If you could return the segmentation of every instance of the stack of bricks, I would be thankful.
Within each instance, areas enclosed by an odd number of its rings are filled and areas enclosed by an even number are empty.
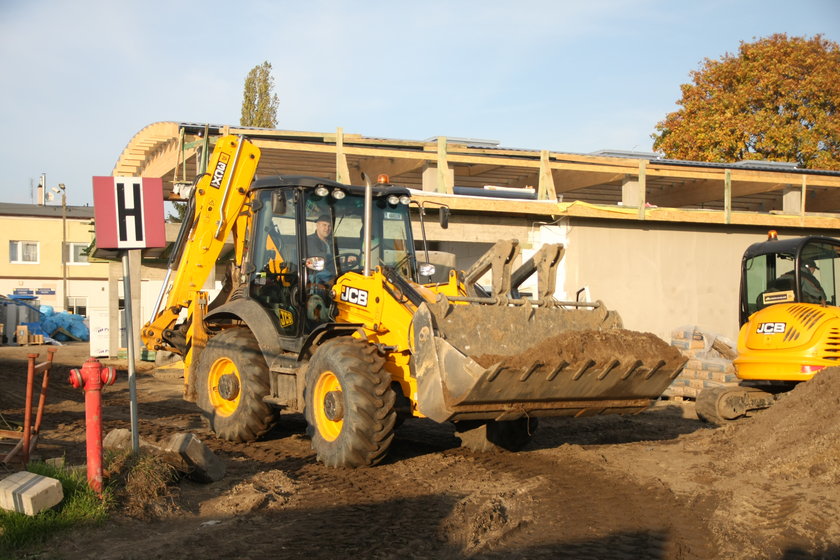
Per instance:
[[[664,393],[664,397],[678,397],[695,399],[704,388],[739,384],[732,361],[735,354],[731,344],[713,334],[703,331],[696,327],[682,327],[672,332],[671,345],[677,348],[689,359],[684,369]]]

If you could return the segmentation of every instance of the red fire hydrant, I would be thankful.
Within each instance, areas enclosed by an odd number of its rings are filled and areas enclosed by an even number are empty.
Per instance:
[[[102,420],[101,393],[103,386],[113,384],[116,378],[116,370],[112,367],[104,367],[95,357],[90,357],[80,369],[71,369],[68,382],[75,388],[82,388],[85,393],[87,467],[87,476],[90,488],[101,495],[103,482],[102,467]]]

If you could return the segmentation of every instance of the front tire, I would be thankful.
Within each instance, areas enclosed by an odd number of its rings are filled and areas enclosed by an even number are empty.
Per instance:
[[[305,416],[308,424],[307,431],[318,460],[331,467],[364,467],[376,465],[384,458],[393,438],[396,415],[394,408],[395,394],[391,386],[390,376],[384,368],[385,361],[371,344],[350,338],[338,338],[327,341],[317,349],[307,367],[305,382]]]
[[[227,329],[209,340],[192,370],[196,378],[197,403],[212,430],[221,438],[235,442],[254,441],[268,431],[276,421],[277,413],[263,399],[270,391],[269,371],[256,339],[247,328],[237,327]]]

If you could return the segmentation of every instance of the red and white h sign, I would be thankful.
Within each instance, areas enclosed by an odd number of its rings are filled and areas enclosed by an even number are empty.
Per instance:
[[[96,244],[101,249],[138,249],[165,246],[165,235],[162,184],[162,178],[116,177],[93,177]]]

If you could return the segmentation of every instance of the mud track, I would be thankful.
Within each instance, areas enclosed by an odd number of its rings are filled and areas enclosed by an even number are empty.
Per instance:
[[[138,372],[141,437],[158,442],[179,431],[192,431],[226,461],[228,474],[222,481],[204,486],[182,480],[176,506],[161,519],[117,518],[103,527],[65,535],[31,553],[44,558],[328,558],[354,556],[360,558],[662,558],[840,558],[840,370],[825,372],[768,411],[739,425],[714,430],[694,418],[691,403],[664,401],[639,416],[543,419],[531,443],[519,454],[479,455],[460,449],[451,426],[419,420],[403,424],[384,464],[371,469],[335,470],[316,463],[300,415],[287,415],[262,442],[233,444],[215,439],[206,431],[193,405],[180,401],[180,383],[155,378],[147,371]],[[38,454],[45,458],[63,455],[75,465],[84,462],[83,394],[66,383],[66,368],[80,366],[86,357],[87,345],[68,345],[58,349]],[[5,419],[18,420],[24,392],[25,354],[45,347],[0,348],[0,411]],[[104,428],[128,427],[128,392],[124,371],[118,384],[105,392]]]

